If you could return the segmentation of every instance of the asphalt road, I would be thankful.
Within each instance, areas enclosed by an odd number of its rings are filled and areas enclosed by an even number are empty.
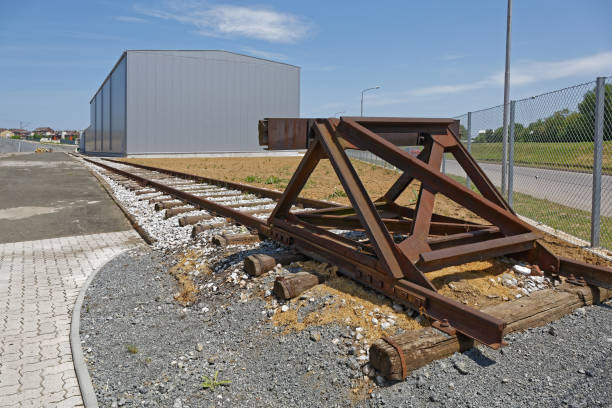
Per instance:
[[[591,212],[592,208],[592,174],[584,173],[515,166],[514,171],[514,191],[527,194],[537,198],[544,199],[570,207]],[[601,216],[612,217],[612,176],[602,175]],[[501,165],[485,163],[479,163],[486,174],[496,186],[501,185]],[[465,173],[455,160],[446,160],[446,173],[465,177]]]
[[[75,150],[77,146],[65,144],[43,143],[25,140],[20,140],[0,137],[0,154],[20,152],[33,152],[39,147],[51,148],[53,151],[66,152],[71,152]]]
[[[67,154],[56,152],[7,155],[0,158],[0,226],[0,243],[14,242],[127,230],[131,228],[123,214],[87,169]]]

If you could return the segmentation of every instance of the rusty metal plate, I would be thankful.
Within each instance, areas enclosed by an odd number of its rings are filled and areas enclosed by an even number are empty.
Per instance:
[[[405,289],[398,287],[394,287],[394,294],[399,298],[397,299],[402,299],[414,306],[415,310],[419,310],[422,308],[426,308],[427,304],[427,299],[423,296]]]
[[[301,118],[271,118],[260,122],[260,145],[267,145],[267,150],[293,150],[306,149],[308,146],[307,137],[308,139],[308,123],[309,119]]]

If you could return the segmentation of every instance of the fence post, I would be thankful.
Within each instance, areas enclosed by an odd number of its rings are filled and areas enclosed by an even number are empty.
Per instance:
[[[591,226],[591,247],[600,247],[600,218],[601,196],[602,168],[603,136],[605,89],[605,77],[598,77],[596,84],[595,119],[594,122],[594,147],[593,170],[592,205]]]
[[[471,125],[472,113],[468,111],[467,116],[467,150],[471,155],[471,138],[472,132]],[[466,173],[466,187],[470,189],[470,179],[468,175]]]
[[[509,135],[508,170],[508,202],[511,208],[513,205],[513,188],[514,166],[514,153],[515,131],[515,107],[516,101],[510,101],[510,112]]]
[[[442,164],[442,170],[443,174],[446,174],[446,157],[445,153],[443,153]]]
[[[507,175],[507,157],[508,133],[507,123],[504,123],[503,128],[502,141],[502,149],[501,156],[502,154],[501,163],[501,195],[504,196],[506,195]],[[507,120],[504,114],[504,122]]]

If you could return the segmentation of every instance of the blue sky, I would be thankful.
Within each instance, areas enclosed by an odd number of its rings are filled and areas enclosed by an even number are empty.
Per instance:
[[[46,125],[56,128],[85,128],[89,122],[88,101],[125,49],[221,49],[278,60],[301,66],[301,116],[331,117],[337,112],[359,115],[360,91],[364,88],[379,85],[380,89],[367,94],[364,114],[372,116],[450,116],[502,103],[506,12],[506,0],[440,1],[266,1],[262,2],[168,1],[137,2],[105,0],[67,1],[0,1],[0,127],[17,127],[22,120],[30,128]],[[612,27],[609,23],[612,0],[514,0],[513,21],[511,98],[521,98],[591,80],[600,75],[612,75]]]

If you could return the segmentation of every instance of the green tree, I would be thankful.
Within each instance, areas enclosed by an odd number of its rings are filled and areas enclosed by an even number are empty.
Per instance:
[[[460,140],[465,141],[467,141],[468,137],[467,130],[461,123],[459,131],[460,135]]]
[[[578,110],[584,117],[588,130],[587,136],[589,140],[593,140],[594,136],[595,109],[596,101],[595,88],[586,92],[582,100],[578,105]],[[604,94],[604,118],[609,118],[608,121],[604,120],[604,140],[612,140],[612,115],[612,90],[612,84],[606,84]],[[586,127],[584,130],[587,131]]]

